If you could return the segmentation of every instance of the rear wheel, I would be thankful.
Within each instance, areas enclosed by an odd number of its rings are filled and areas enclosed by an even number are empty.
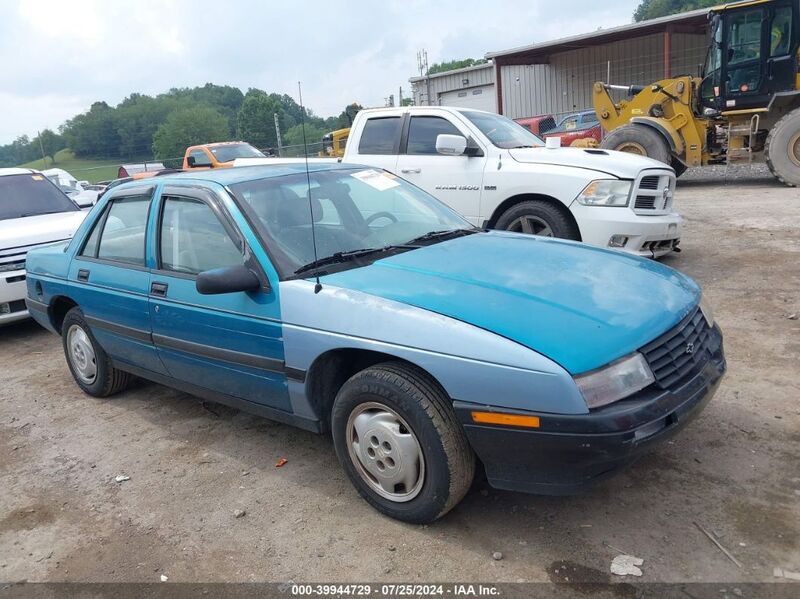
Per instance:
[[[602,148],[630,153],[651,158],[667,164],[671,164],[672,157],[667,144],[662,135],[650,127],[637,124],[628,124],[617,128],[605,136],[601,144]]]
[[[788,186],[800,186],[800,107],[787,114],[779,120],[768,134],[765,145],[765,150],[767,165],[775,177]]]
[[[131,375],[113,367],[108,356],[95,339],[79,307],[74,307],[67,312],[62,324],[62,337],[64,350],[68,366],[76,382],[83,391],[90,395],[97,397],[105,397],[116,393],[124,389],[131,379]]]
[[[497,221],[495,228],[501,230],[574,240],[580,240],[579,232],[574,222],[555,206],[551,203],[543,200],[529,200],[516,204],[504,212]]]
[[[362,497],[374,507],[390,517],[413,523],[430,523],[445,514],[460,501],[469,489],[474,473],[474,456],[461,425],[457,422],[450,399],[427,374],[405,363],[389,362],[370,367],[354,375],[340,388],[333,406],[331,425],[336,453],[346,473]]]

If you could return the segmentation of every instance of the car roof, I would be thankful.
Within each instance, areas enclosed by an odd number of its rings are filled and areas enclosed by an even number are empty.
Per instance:
[[[132,182],[120,185],[118,189],[129,188],[135,185],[152,185],[156,182],[174,183],[211,182],[224,186],[245,182],[302,173],[306,172],[306,166],[303,162],[294,164],[262,165],[234,167],[184,172]],[[308,168],[309,172],[316,172],[336,170],[352,170],[358,168],[370,168],[361,165],[332,163],[328,164],[314,163],[309,163]]]
[[[0,168],[0,176],[16,175],[23,174],[34,174],[40,172],[33,169],[13,167],[9,168]]]

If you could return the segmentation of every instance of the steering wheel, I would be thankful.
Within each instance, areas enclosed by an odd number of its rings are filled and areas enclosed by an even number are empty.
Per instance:
[[[365,222],[367,226],[371,225],[374,221],[380,218],[386,218],[392,221],[392,223],[397,223],[398,219],[394,215],[390,213],[385,211],[381,211],[373,214],[366,218]]]

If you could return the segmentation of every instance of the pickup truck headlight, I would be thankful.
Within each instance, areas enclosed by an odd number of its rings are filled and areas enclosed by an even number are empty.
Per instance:
[[[585,187],[583,191],[576,198],[579,203],[588,206],[601,206],[624,207],[628,205],[632,182],[620,180],[595,180]]]
[[[587,374],[576,376],[574,380],[578,386],[589,408],[595,408],[609,404],[624,398],[646,387],[655,381],[654,376],[642,354],[635,352]]]

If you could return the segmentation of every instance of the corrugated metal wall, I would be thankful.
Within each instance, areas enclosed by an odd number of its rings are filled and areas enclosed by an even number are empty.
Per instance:
[[[484,68],[463,70],[440,76],[434,76],[430,78],[430,91],[431,101],[428,102],[426,96],[427,89],[425,80],[412,82],[412,92],[415,105],[438,104],[438,98],[441,93],[495,83],[494,82],[494,68],[492,64]],[[463,79],[469,79],[468,85],[463,84]]]
[[[573,112],[591,107],[591,85],[598,80],[606,81],[609,60],[611,64],[611,83],[624,85],[637,84],[647,84],[662,78],[664,73],[663,54],[664,34],[655,34],[594,47],[569,51],[552,55],[549,64],[541,65],[503,66],[501,72],[504,114],[514,119],[542,114],[553,114]],[[697,67],[704,61],[707,42],[705,35],[672,33],[671,39],[672,71],[674,75],[690,73],[697,74]]]

